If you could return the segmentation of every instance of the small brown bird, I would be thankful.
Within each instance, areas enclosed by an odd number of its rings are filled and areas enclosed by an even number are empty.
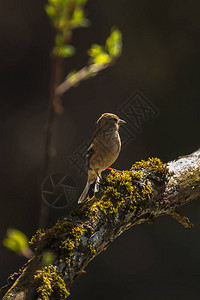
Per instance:
[[[93,136],[93,140],[87,151],[86,158],[87,169],[88,175],[88,179],[85,188],[82,193],[78,201],[78,203],[84,202],[90,199],[98,189],[99,185],[99,181],[101,177],[101,172],[103,171],[113,164],[117,158],[120,152],[121,148],[121,142],[119,134],[119,128],[121,124],[125,124],[126,122],[120,119],[117,115],[110,113],[104,113],[97,121],[97,125],[96,130]]]

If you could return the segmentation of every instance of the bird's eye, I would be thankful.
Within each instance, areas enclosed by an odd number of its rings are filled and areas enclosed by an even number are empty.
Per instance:
[[[114,118],[114,121],[117,122],[118,121],[117,118]]]

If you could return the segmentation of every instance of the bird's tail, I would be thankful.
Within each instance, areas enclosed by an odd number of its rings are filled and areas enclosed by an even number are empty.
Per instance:
[[[91,184],[90,185],[89,181],[87,181],[86,185],[80,197],[79,198],[78,203],[83,203],[87,200],[88,196],[90,199],[94,194],[94,186],[95,182]]]

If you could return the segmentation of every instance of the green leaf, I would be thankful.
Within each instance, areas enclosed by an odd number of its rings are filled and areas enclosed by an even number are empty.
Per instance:
[[[74,11],[72,18],[70,22],[70,24],[72,28],[83,27],[88,27],[89,25],[89,19],[88,21],[85,17],[83,8],[79,6],[77,6]]]
[[[58,33],[55,38],[55,45],[58,47],[60,47],[64,45],[64,38],[62,34]]]
[[[122,48],[122,43],[121,32],[117,29],[113,28],[111,31],[111,35],[107,38],[105,46],[105,49],[101,46],[97,44],[93,44],[89,50],[88,49],[88,54],[92,59],[92,63],[100,64],[104,64],[109,63],[115,58],[120,55]]]
[[[28,247],[28,239],[25,234],[18,230],[14,229],[8,229],[7,232],[7,236],[3,241],[3,245],[9,249],[17,253],[18,254],[23,255],[23,253]]]
[[[122,36],[121,32],[117,29],[116,28],[112,28],[111,33],[111,35],[107,38],[105,48],[108,53],[113,57],[116,57],[120,55],[122,50]]]
[[[48,16],[52,19],[56,16],[56,11],[54,6],[47,4],[45,7],[46,12]]]
[[[75,51],[75,48],[73,46],[69,45],[60,45],[62,46],[55,47],[54,50],[54,54],[62,57],[72,57],[70,56],[74,55]]]
[[[57,20],[56,24],[55,24],[58,29],[59,27],[59,29],[62,33],[66,28],[68,25],[68,20],[65,15],[62,16],[61,14]]]
[[[104,52],[103,47],[97,44],[93,44],[89,50],[88,51],[88,55],[92,57],[94,57]]]
[[[111,61],[111,57],[106,53],[102,53],[98,55],[93,58],[93,63],[100,64],[105,64],[110,62]]]

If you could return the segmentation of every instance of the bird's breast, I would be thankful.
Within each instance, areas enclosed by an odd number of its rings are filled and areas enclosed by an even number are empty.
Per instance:
[[[97,136],[94,140],[94,153],[92,157],[90,163],[90,167],[91,165],[93,170],[94,169],[104,170],[111,165],[112,165],[117,158],[119,154],[121,147],[121,142],[120,137],[118,132],[114,132],[110,133],[105,133]]]
[[[113,134],[106,133],[97,137],[96,140],[96,144],[97,142],[98,146],[104,154],[105,155],[114,155],[114,154],[119,152],[121,148],[121,141],[118,132],[111,133]]]

